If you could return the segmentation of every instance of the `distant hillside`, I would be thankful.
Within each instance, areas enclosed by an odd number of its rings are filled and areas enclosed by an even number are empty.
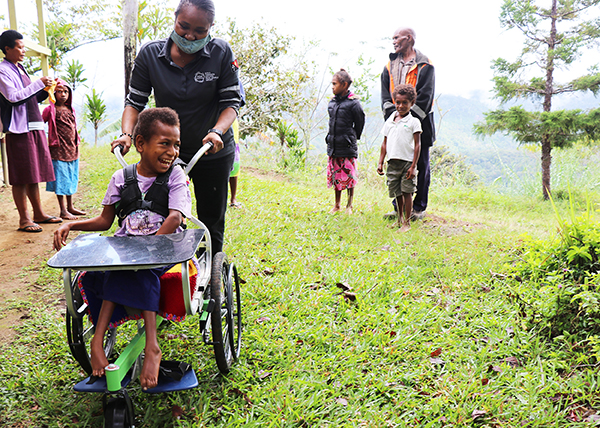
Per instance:
[[[437,100],[438,104],[435,108],[436,127],[438,131],[436,144],[445,145],[454,153],[464,156],[466,161],[472,165],[474,171],[484,182],[488,183],[506,174],[518,174],[523,172],[534,173],[539,169],[539,152],[535,146],[520,147],[512,138],[500,134],[479,139],[472,134],[473,124],[484,119],[484,113],[495,107],[476,99],[467,99],[462,97],[442,94]],[[378,95],[368,105],[364,106],[367,117],[364,134],[361,140],[361,150],[377,150],[381,142],[380,130],[383,124]],[[587,109],[599,106],[599,100],[590,95],[585,97],[563,96],[554,102],[555,109]],[[327,131],[327,113],[324,105],[317,116],[323,116],[322,126],[313,133],[312,146],[317,153],[325,153],[325,135]],[[104,100],[107,106],[108,118],[100,127],[101,130],[121,117],[124,102],[119,96]],[[78,121],[80,126],[85,125],[81,136],[89,143],[93,144],[93,127],[85,121],[79,104],[78,109]],[[100,140],[98,144],[106,144],[119,134],[115,131],[115,135],[106,136]],[[526,108],[534,108],[532,103],[523,103]]]
[[[521,146],[511,138],[500,134],[480,139],[475,137],[472,131],[474,123],[484,120],[484,113],[496,108],[478,100],[470,99],[449,95],[441,95],[438,100],[436,123],[438,130],[437,144],[442,144],[447,146],[455,153],[465,156],[466,160],[472,165],[474,170],[485,182],[489,182],[505,174],[512,174],[524,172],[535,173],[539,170],[540,154],[536,146]],[[591,94],[583,96],[566,95],[556,98],[553,102],[554,110],[561,109],[587,109],[599,107],[600,101]],[[533,103],[523,102],[514,105],[523,105],[528,109],[538,108]]]
[[[453,152],[464,156],[473,167],[474,172],[480,176],[483,181],[488,182],[492,181],[506,173],[536,170],[538,159],[537,151],[531,151],[531,147],[520,147],[512,138],[499,134],[481,139],[476,137],[473,133],[473,124],[484,119],[484,112],[489,111],[491,107],[478,100],[473,100],[451,95],[442,95],[438,100],[438,111],[436,115],[436,124],[438,131],[437,144],[447,145]]]

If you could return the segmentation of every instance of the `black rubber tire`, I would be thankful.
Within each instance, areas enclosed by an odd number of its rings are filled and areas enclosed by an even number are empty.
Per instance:
[[[90,376],[92,372],[91,361],[89,351],[89,345],[95,330],[86,312],[82,295],[77,284],[79,278],[83,272],[78,272],[73,279],[71,285],[73,297],[73,305],[78,313],[76,317],[71,316],[68,310],[66,310],[66,321],[67,339],[71,353],[84,371]],[[104,349],[107,360],[111,355],[115,345],[117,328],[109,328],[106,333],[104,339]]]
[[[124,398],[114,398],[108,402],[104,410],[104,428],[128,428],[132,427],[133,415],[130,415],[127,403]]]
[[[226,256],[222,251],[215,255],[212,265],[210,286],[211,296],[215,303],[211,316],[211,325],[213,346],[215,357],[219,371],[223,374],[229,373],[234,358],[228,335],[229,327],[231,320],[230,311],[228,307],[227,290],[227,282],[229,267]]]
[[[230,315],[230,321],[228,325],[228,336],[234,360],[239,358],[241,346],[242,323],[240,284],[239,278],[236,266],[233,262],[229,267],[227,296],[228,304],[228,312]]]

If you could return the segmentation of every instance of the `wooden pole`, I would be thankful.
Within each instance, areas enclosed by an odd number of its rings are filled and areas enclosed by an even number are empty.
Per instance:
[[[39,44],[44,47],[47,47],[45,24],[43,14],[43,5],[42,0],[36,0],[38,18],[39,40]],[[48,56],[44,54],[40,54],[42,71],[44,76],[49,76]]]
[[[9,16],[9,24],[11,29],[17,30],[17,20],[15,4],[14,0],[8,0]]]

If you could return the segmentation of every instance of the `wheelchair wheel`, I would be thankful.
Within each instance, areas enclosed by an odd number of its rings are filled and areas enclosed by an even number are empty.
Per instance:
[[[228,294],[231,294],[231,285],[229,282],[229,266],[226,256],[223,252],[219,252],[213,259],[210,284],[211,296],[215,303],[211,316],[211,321],[212,339],[215,357],[219,371],[223,374],[227,374],[230,370],[234,357],[233,348],[232,350],[230,335],[232,319],[232,302],[230,297],[228,300]]]
[[[73,306],[77,312],[77,316],[73,317],[67,309],[66,314],[66,326],[68,343],[72,355],[86,373],[91,376],[92,370],[91,361],[89,351],[89,345],[95,330],[94,326],[89,319],[86,312],[87,306],[84,302],[82,295],[77,284],[82,272],[78,272],[73,279],[71,283],[71,287],[73,299]],[[104,347],[105,355],[109,358],[112,353],[116,339],[116,328],[109,328],[106,333],[104,339]]]
[[[122,397],[117,398],[111,398],[104,407],[104,428],[128,428],[133,427],[134,418],[133,413],[132,401]]]
[[[240,282],[236,266],[232,263],[229,268],[228,281],[227,302],[228,300],[228,311],[231,315],[231,321],[228,325],[228,337],[230,342],[230,346],[232,350],[233,357],[236,361],[239,358],[241,346],[242,322],[241,311]]]

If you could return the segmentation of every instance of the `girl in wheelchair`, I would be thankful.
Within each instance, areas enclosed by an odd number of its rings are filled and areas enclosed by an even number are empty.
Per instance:
[[[191,213],[191,197],[184,169],[173,165],[179,155],[180,145],[179,119],[176,112],[169,108],[154,108],[141,111],[132,139],[140,157],[139,163],[117,171],[113,174],[102,202],[103,210],[99,216],[91,219],[65,223],[54,233],[54,247],[57,251],[65,244],[70,230],[87,231],[105,231],[111,227],[115,218],[120,220],[115,236],[127,236],[176,233],[182,231],[183,218]],[[96,329],[90,345],[93,376],[102,376],[108,363],[103,348],[103,338],[109,326],[116,326],[129,319],[144,319],[146,333],[145,356],[140,378],[141,387],[145,390],[156,386],[162,354],[157,340],[156,321],[160,297],[160,278],[171,266],[163,268],[129,271],[86,272],[81,278],[80,288],[89,306],[90,315]]]

